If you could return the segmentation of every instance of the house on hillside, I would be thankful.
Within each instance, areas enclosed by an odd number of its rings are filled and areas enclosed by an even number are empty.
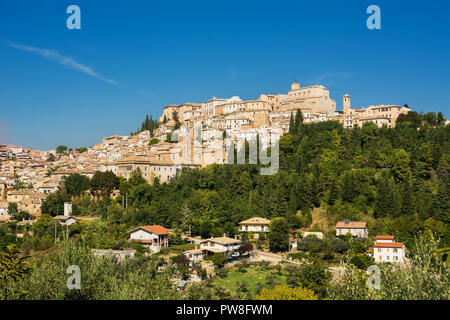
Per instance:
[[[222,253],[228,256],[239,249],[242,241],[235,239],[223,236],[224,237],[219,237],[207,239],[202,241],[200,245],[200,249],[202,249],[205,255],[206,254]]]
[[[347,235],[345,234],[349,233],[353,236],[359,237],[362,238],[367,238],[368,236],[368,226],[367,222],[361,221],[356,221],[344,220],[346,221],[341,221],[337,222],[336,227],[336,236],[343,235]]]
[[[200,249],[187,250],[183,253],[190,262],[197,262],[203,260],[204,256],[208,255],[212,255],[218,253],[223,254],[227,257],[231,257],[239,248],[242,241],[224,236],[223,237],[219,237],[202,240],[200,244]]]
[[[61,225],[66,225],[70,226],[72,224],[76,223],[76,219],[74,217],[62,215],[58,215],[54,217],[53,218],[53,219],[58,220]]]
[[[153,252],[158,252],[163,247],[168,247],[169,243],[169,237],[168,239],[169,230],[159,225],[150,225],[148,226],[142,226],[134,229],[130,231],[130,237],[129,241],[138,242],[147,247]]]
[[[404,244],[400,242],[390,241],[392,239],[380,239],[375,241],[373,256],[376,263],[403,263],[405,260],[405,254],[406,248]]]
[[[200,261],[203,260],[203,250],[201,249],[195,249],[191,250],[188,250],[184,252],[185,257],[191,262],[195,263]]]
[[[239,231],[244,232],[256,232],[254,233],[263,232],[269,232],[269,230],[270,220],[264,218],[258,217],[253,217],[253,218],[243,221],[238,224],[240,224]]]

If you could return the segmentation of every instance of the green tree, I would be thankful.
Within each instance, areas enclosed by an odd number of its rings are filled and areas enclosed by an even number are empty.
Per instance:
[[[111,171],[101,172],[97,170],[91,180],[91,190],[94,194],[99,193],[103,196],[109,196],[113,190],[117,190],[119,188],[120,182],[119,178]]]
[[[278,252],[287,251],[289,248],[289,227],[287,221],[283,218],[273,218],[269,226],[270,231],[269,236],[269,245],[270,251],[274,252]]]
[[[20,281],[22,279],[29,273],[29,269],[26,264],[26,258],[20,256],[20,252],[15,244],[10,244],[12,245],[7,246],[6,251],[0,252],[0,282],[2,286],[3,299],[8,301],[8,296],[9,288],[12,282]]]
[[[44,199],[41,205],[41,214],[48,214],[53,216],[60,215],[64,214],[64,202],[71,202],[71,196],[66,193],[60,190],[59,190],[49,195]],[[79,214],[79,209],[75,202],[72,206],[72,210],[74,214]]]
[[[68,148],[68,147],[64,145],[61,145],[56,148],[56,153],[61,154],[63,154],[67,152]]]
[[[66,175],[63,179],[63,184],[65,188],[65,190],[68,195],[75,196],[80,196],[82,193],[90,188],[91,183],[89,178],[83,175],[77,173],[67,176]]]
[[[450,192],[449,183],[450,179],[449,178],[445,179],[440,179],[438,183],[438,190],[433,202],[431,209],[431,215],[435,220],[444,222],[445,223],[450,223]]]
[[[298,274],[299,284],[302,287],[310,289],[317,293],[324,294],[326,290],[328,283],[331,279],[331,274],[325,270],[327,270],[327,266],[318,261],[314,261],[305,263],[301,268]]]
[[[140,168],[136,168],[132,173],[129,179],[128,180],[129,184],[130,184],[133,186],[137,186],[141,184],[147,183],[147,182],[142,176],[142,172]]]
[[[13,202],[9,202],[8,205],[8,210],[7,208],[8,215],[9,215],[15,219],[18,213],[18,204]]]
[[[386,217],[390,216],[392,217],[396,217],[400,215],[400,206],[399,197],[396,191],[395,186],[393,181],[386,176],[385,176],[378,182],[376,192],[377,193],[374,211],[374,216],[377,218],[382,217]]]

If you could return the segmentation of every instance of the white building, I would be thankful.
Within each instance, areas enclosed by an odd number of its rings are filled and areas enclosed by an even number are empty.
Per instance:
[[[336,227],[336,236],[343,235],[347,235],[345,234],[349,233],[353,236],[364,238],[368,238],[368,227],[367,222],[361,221],[354,221],[344,220],[346,221],[341,221],[337,222]]]
[[[130,231],[130,237],[129,241],[138,242],[149,247],[152,252],[157,252],[163,247],[168,247],[169,241],[168,236],[169,230],[161,226],[157,225],[152,225],[150,226],[142,226],[134,229]]]
[[[189,261],[195,263],[201,261],[203,258],[203,250],[201,249],[195,249],[191,250],[188,250],[184,252],[184,254]]]
[[[202,249],[205,255],[206,254],[222,253],[225,255],[231,255],[233,252],[238,250],[241,244],[240,240],[230,238],[223,236],[225,237],[220,237],[207,239],[202,241],[200,245],[200,249]]]
[[[253,218],[240,222],[240,224],[239,231],[244,232],[269,232],[269,230],[270,220],[264,218],[258,217],[253,217]]]
[[[405,260],[405,253],[406,249],[404,244],[400,242],[382,242],[376,241],[374,245],[374,251],[373,256],[376,263],[403,263]]]

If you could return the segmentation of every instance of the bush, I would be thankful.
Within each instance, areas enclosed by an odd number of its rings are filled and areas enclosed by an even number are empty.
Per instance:
[[[304,238],[300,241],[298,242],[297,247],[298,250],[305,251],[312,253],[318,253],[322,251],[324,249],[325,245],[324,241],[314,236],[311,236],[311,235]]]
[[[253,245],[250,243],[242,243],[240,247],[238,249],[239,253],[242,255],[253,250]]]
[[[290,288],[287,286],[277,286],[272,289],[263,288],[260,292],[256,295],[255,300],[318,300],[318,298],[312,290],[301,288]]]

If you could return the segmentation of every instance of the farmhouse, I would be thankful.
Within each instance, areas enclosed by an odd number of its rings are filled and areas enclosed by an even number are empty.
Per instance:
[[[169,241],[168,236],[169,230],[159,225],[152,225],[148,226],[142,226],[134,229],[130,231],[130,237],[129,241],[138,242],[144,245],[149,247],[150,251],[155,252],[159,251],[163,247],[168,247]]]
[[[368,236],[368,227],[367,222],[361,221],[354,221],[344,220],[346,221],[341,221],[337,222],[336,227],[336,236],[343,235],[347,235],[345,234],[349,233],[353,236],[354,236],[362,238],[367,238]]]
[[[253,218],[240,222],[240,226],[239,231],[244,232],[269,232],[269,230],[270,220],[264,218],[258,217],[253,217]]]
[[[194,263],[202,260],[203,258],[203,250],[201,249],[194,249],[192,250],[188,250],[184,252],[184,254],[189,261],[194,262]]]
[[[206,254],[222,253],[226,255],[230,255],[240,247],[241,241],[236,239],[229,238],[224,236],[225,237],[219,237],[207,239],[202,241],[200,245],[200,249]]]
[[[374,245],[374,258],[376,263],[389,263],[387,262],[396,263],[403,263],[405,259],[405,245],[400,242],[382,242],[376,241]]]

